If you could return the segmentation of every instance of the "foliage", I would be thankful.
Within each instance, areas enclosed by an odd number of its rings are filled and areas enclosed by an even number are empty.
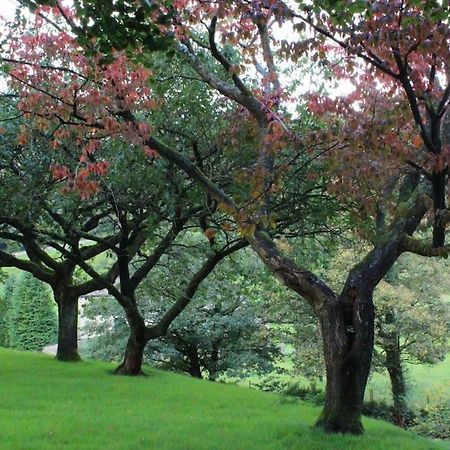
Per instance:
[[[114,367],[110,364],[88,361],[80,365],[64,365],[45,355],[17,352],[0,349],[0,358],[2,362],[2,382],[9,388],[0,390],[0,421],[2,425],[2,450],[15,450],[21,448],[32,450],[71,450],[80,448],[121,450],[127,448],[156,448],[161,450],[192,449],[207,450],[211,449],[226,450],[235,448],[275,450],[304,448],[310,450],[356,450],[362,448],[370,450],[443,450],[447,445],[426,439],[376,420],[364,419],[367,434],[357,439],[350,436],[325,434],[311,428],[319,408],[303,402],[283,402],[280,397],[234,386],[206,382],[148,368],[149,377],[137,379],[112,377],[108,374]]]
[[[30,273],[26,273],[18,280],[11,299],[12,308],[10,322],[11,326],[10,331],[10,347],[25,350],[41,350],[45,345],[55,342],[56,338],[56,316],[54,304],[48,289],[43,283],[36,279]]]
[[[0,346],[6,347],[10,346],[11,321],[12,305],[12,298],[14,287],[16,283],[15,275],[9,275],[3,283],[3,292],[0,292]]]
[[[444,404],[439,404],[431,406],[424,410],[421,410],[415,421],[415,425],[411,428],[419,434],[437,439],[450,439],[450,405],[448,401]]]
[[[296,397],[302,400],[311,402],[315,404],[320,405],[324,403],[325,397],[324,392],[320,389],[313,383],[307,387],[301,386],[297,383],[290,383],[283,392],[283,394],[289,396]]]
[[[433,364],[443,360],[450,350],[447,337],[450,330],[450,311],[448,302],[443,299],[444,294],[449,290],[446,278],[441,275],[447,270],[447,263],[439,261],[429,261],[427,265],[420,264],[416,257],[404,255],[388,275],[385,282],[381,283],[376,297],[377,321],[377,344],[376,363],[383,365],[387,343],[387,335],[393,331],[400,337],[400,349],[403,361],[419,364]]]
[[[9,341],[9,336],[7,324],[7,318],[8,306],[7,302],[1,294],[0,297],[0,346],[4,347],[8,347]]]
[[[368,402],[364,402],[363,407],[363,414],[372,417],[390,422],[392,421],[392,417],[393,409],[392,405],[390,405],[383,401],[378,402],[376,401],[370,401]]]

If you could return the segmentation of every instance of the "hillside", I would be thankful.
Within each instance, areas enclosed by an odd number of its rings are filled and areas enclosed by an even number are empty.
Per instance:
[[[287,400],[278,396],[235,386],[216,384],[179,375],[148,369],[148,377],[136,379],[110,376],[111,365],[97,362],[74,364],[59,363],[48,356],[0,349],[0,430],[2,450],[87,449],[131,450],[136,449],[234,449],[281,449],[335,450],[342,449],[381,449],[385,450],[446,449],[445,444],[430,441],[375,420],[364,420],[367,431],[364,437],[329,436],[310,429],[319,410],[305,403]]]

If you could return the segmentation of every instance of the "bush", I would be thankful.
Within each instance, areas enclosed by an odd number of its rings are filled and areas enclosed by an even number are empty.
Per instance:
[[[284,395],[298,398],[302,400],[311,402],[317,405],[323,404],[325,399],[325,395],[323,391],[317,388],[313,382],[309,387],[303,387],[297,383],[293,383],[288,385],[284,391]]]
[[[252,383],[252,387],[253,386],[260,390],[265,392],[269,392],[284,393],[288,386],[288,384],[277,377],[269,375],[259,380],[258,382]]]
[[[388,404],[383,401],[377,402],[379,401],[371,401],[367,402],[364,402],[363,407],[363,415],[390,422],[392,422],[393,414],[393,406]]]
[[[46,345],[56,340],[57,322],[56,314],[52,298],[45,284],[36,279],[30,274],[26,273],[19,281],[14,290],[11,299],[11,309],[9,335],[10,339],[9,346],[18,349],[35,351],[40,350]]]
[[[289,383],[281,380],[275,376],[268,376],[255,383],[251,384],[264,392],[276,392],[288,397],[297,398],[301,400],[308,401],[313,403],[319,405],[324,403],[324,392],[313,383],[311,383],[309,387],[302,386],[298,383]]]
[[[10,345],[11,311],[12,299],[12,295],[15,285],[16,281],[14,276],[9,276],[4,283],[3,295],[0,296],[0,346],[5,347],[9,347]],[[1,281],[3,282],[3,278]]]
[[[421,435],[439,439],[450,439],[450,403],[435,405],[426,409],[421,410],[415,420],[415,424],[411,429]]]

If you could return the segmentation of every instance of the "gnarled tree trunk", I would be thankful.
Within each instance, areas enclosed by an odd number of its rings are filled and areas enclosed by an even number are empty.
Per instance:
[[[367,296],[350,299],[339,299],[338,303],[324,305],[323,309],[318,312],[323,338],[327,379],[325,405],[315,426],[333,433],[342,433],[363,434],[363,428],[361,418],[365,388],[369,374],[372,355],[374,336],[374,309],[371,296]]]
[[[115,370],[114,374],[134,376],[144,375],[142,368],[143,356],[147,340],[138,334],[131,332],[130,336],[127,343],[124,359],[120,366]]]
[[[78,350],[78,296],[74,294],[68,289],[55,289],[54,292],[55,300],[58,306],[58,342],[56,358],[60,361],[70,361],[75,362],[81,360]]]
[[[145,324],[137,309],[135,306],[129,308],[127,312],[127,318],[130,328],[130,334],[126,348],[123,362],[117,368],[114,373],[120,375],[124,375],[135,376],[144,375],[142,369],[144,350],[149,338]]]

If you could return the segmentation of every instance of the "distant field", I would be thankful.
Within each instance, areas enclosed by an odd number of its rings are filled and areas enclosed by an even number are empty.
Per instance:
[[[279,396],[248,389],[193,379],[185,376],[148,369],[149,376],[145,378],[127,378],[109,375],[112,365],[98,362],[60,363],[48,356],[0,349],[0,433],[2,450],[61,450],[84,449],[132,450],[136,449],[161,450],[287,450],[291,449],[312,450],[390,450],[428,450],[448,448],[445,444],[431,441],[383,422],[368,419],[364,421],[367,433],[361,437],[326,435],[311,428],[320,409],[298,401],[289,401]]]
[[[407,365],[407,378],[410,388],[408,395],[412,407],[423,407],[429,402],[438,402],[443,399],[448,400],[450,396],[450,353],[445,360],[435,365]],[[372,395],[374,400],[388,403],[392,403],[390,383],[387,373],[374,373],[370,378],[368,384],[365,397],[368,402]],[[281,375],[274,374],[274,377],[286,383],[298,383],[303,386],[309,386],[312,381],[300,376],[294,377],[288,373]],[[237,383],[242,386],[253,386],[260,381],[260,377],[251,377]],[[283,369],[292,370],[292,362],[286,357],[285,360],[280,364]],[[324,382],[316,381],[316,386],[323,389],[324,387]]]
[[[425,406],[430,400],[431,402],[441,399],[450,399],[450,353],[445,360],[435,365],[407,365],[407,379],[410,384],[410,389],[408,396],[413,406]],[[375,400],[384,400],[390,403],[391,397],[389,379],[387,375],[375,373],[371,378],[365,395],[368,400],[370,393],[370,389],[373,389]]]

